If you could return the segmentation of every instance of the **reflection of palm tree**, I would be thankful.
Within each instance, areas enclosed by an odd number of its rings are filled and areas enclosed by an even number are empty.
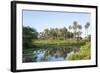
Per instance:
[[[88,21],[85,26],[86,31],[85,35],[88,36],[88,29],[90,25],[90,23]]]

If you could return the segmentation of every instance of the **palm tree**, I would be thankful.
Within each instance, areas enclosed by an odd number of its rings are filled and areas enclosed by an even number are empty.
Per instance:
[[[78,25],[76,21],[74,21],[72,26],[69,26],[69,30],[73,29],[74,38],[76,38],[77,31]]]
[[[62,35],[64,38],[65,40],[67,37],[67,33],[68,31],[66,27],[65,27],[63,28],[62,29]]]
[[[56,33],[54,28],[51,28],[50,31],[50,37],[53,39],[57,38],[56,37]]]
[[[72,28],[73,30],[74,37],[75,39],[79,38],[82,32],[81,33],[82,26],[77,23],[77,21],[74,21],[72,26],[69,26],[70,31]]]
[[[77,26],[79,27],[77,28],[82,29],[82,26],[80,25]]]
[[[59,38],[58,31],[59,33],[59,29],[57,28],[55,28],[56,38],[57,39]]]
[[[71,31],[72,27],[73,26],[69,26],[69,30]],[[69,32],[69,36],[70,36],[71,36],[71,32]],[[70,37],[68,37],[70,38],[72,37]]]
[[[44,30],[45,38],[47,38],[49,37],[49,29],[46,29]]]
[[[78,34],[78,38],[79,38],[82,32],[81,33],[82,26],[80,25],[78,25],[78,30],[79,28]]]
[[[69,30],[73,29],[71,28],[73,27],[69,26]]]
[[[86,33],[85,34],[87,37],[88,35],[88,29],[90,25],[90,23],[88,21],[85,26]]]
[[[77,34],[78,25],[77,21],[74,21],[73,24],[72,29],[73,27],[74,33],[74,38],[76,38]]]

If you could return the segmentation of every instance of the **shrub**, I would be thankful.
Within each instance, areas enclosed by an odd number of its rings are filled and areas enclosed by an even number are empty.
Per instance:
[[[81,47],[80,51],[68,57],[68,60],[83,60],[90,59],[91,56],[90,51],[90,42],[88,42],[83,46]]]

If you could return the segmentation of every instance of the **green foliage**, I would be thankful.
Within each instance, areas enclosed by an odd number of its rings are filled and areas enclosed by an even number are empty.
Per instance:
[[[82,46],[80,51],[75,54],[72,55],[68,57],[68,60],[86,60],[91,58],[90,49],[90,42],[88,42],[83,46]]]
[[[33,63],[33,57],[34,59],[34,63],[36,60],[35,61],[36,56],[36,53],[34,53],[38,50],[44,50],[45,48],[46,54],[45,52],[45,57],[48,58],[50,56],[60,57],[60,56],[62,57],[63,56],[65,60],[68,52],[69,54],[72,51],[76,52],[76,53],[67,57],[67,60],[86,60],[91,58],[90,43],[91,39],[91,35],[88,34],[88,27],[89,29],[90,24],[91,23],[87,22],[84,28],[86,29],[87,33],[87,35],[85,35],[85,38],[83,38],[81,37],[82,31],[81,33],[82,26],[78,24],[77,20],[76,22],[75,20],[71,26],[69,26],[69,30],[65,27],[61,28],[47,28],[42,31],[43,32],[37,32],[34,28],[28,27],[24,27],[23,25],[23,38],[22,36],[23,40],[23,62],[30,62],[32,61]],[[81,45],[81,49],[79,50],[76,49],[76,47],[80,47]],[[69,31],[71,30],[72,28],[72,31]]]
[[[37,39],[37,36],[38,34],[35,29],[34,29],[30,27],[23,27],[23,47],[24,49],[32,47],[33,43],[32,45],[32,40],[35,39]]]
[[[68,31],[66,27],[64,27],[59,29],[57,28],[44,29],[44,31],[39,33],[39,39],[54,39],[52,40],[58,39],[62,39],[63,40],[64,39],[65,40],[69,38],[72,38],[73,37],[73,33],[69,31]]]
[[[70,40],[34,40],[33,45],[34,43],[34,47],[41,47],[39,48],[44,47],[49,47],[47,48],[51,47],[55,48],[54,47],[58,48],[57,47],[59,48],[60,47],[73,46],[77,46],[84,45],[86,43],[84,42],[86,41],[82,40],[78,42],[76,41],[78,40],[74,40],[68,39]]]
[[[23,27],[23,37],[28,38],[37,39],[38,32],[33,28],[29,27]]]

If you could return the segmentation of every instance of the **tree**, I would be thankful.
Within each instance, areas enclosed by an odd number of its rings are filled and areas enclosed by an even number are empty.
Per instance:
[[[86,34],[85,32],[86,36],[88,36],[88,29],[90,25],[90,23],[88,21],[85,26]]]
[[[23,48],[26,49],[32,47],[32,41],[33,39],[37,39],[38,38],[38,34],[36,30],[30,27],[24,27],[23,25]]]
[[[44,39],[44,35],[45,37],[44,32],[40,32],[39,34],[38,32],[38,39]]]
[[[63,28],[62,29],[62,35],[65,40],[67,37],[67,33],[68,31],[66,27],[65,27]]]
[[[48,35],[50,39],[55,39],[59,38],[58,32],[59,34],[59,29],[57,28],[50,28],[49,33],[49,35]]]
[[[57,28],[55,28],[56,38],[57,39],[59,39],[59,35],[58,32],[59,34],[59,29]]]
[[[77,21],[74,21],[72,26],[69,26],[69,30],[73,29],[74,38],[78,40],[81,36],[80,36],[82,32],[81,33],[82,26],[77,23]]]
[[[49,38],[49,29],[46,29],[44,30],[45,38]]]
[[[67,38],[73,38],[74,36],[74,34],[72,32],[68,31],[67,34]]]
[[[71,28],[73,27],[69,26],[69,30],[73,29]]]
[[[30,26],[26,27],[23,26],[23,33],[24,37],[29,37],[33,39],[37,39],[38,32],[33,28],[29,27]]]
[[[68,31],[66,27],[61,28],[60,29],[58,28],[54,28],[46,29],[45,28],[43,32],[40,32],[38,36],[40,36],[37,38],[42,39],[55,39],[66,40],[68,38],[73,37],[73,33]]]
[[[74,21],[72,26],[69,26],[70,31],[72,28],[73,30],[74,38],[77,38],[77,30],[79,27],[77,21]]]
[[[74,37],[76,38],[77,37],[77,33],[78,25],[77,21],[74,21],[73,24],[72,29],[73,27],[74,33]]]
[[[80,25],[78,25],[79,32],[78,30],[77,35],[78,35],[77,38],[79,40],[81,36],[79,36],[83,33],[81,32],[82,26]]]
[[[73,33],[71,32],[68,32],[69,36],[68,34],[69,38],[71,38],[73,37]],[[70,24],[69,29],[71,31],[72,27]]]

